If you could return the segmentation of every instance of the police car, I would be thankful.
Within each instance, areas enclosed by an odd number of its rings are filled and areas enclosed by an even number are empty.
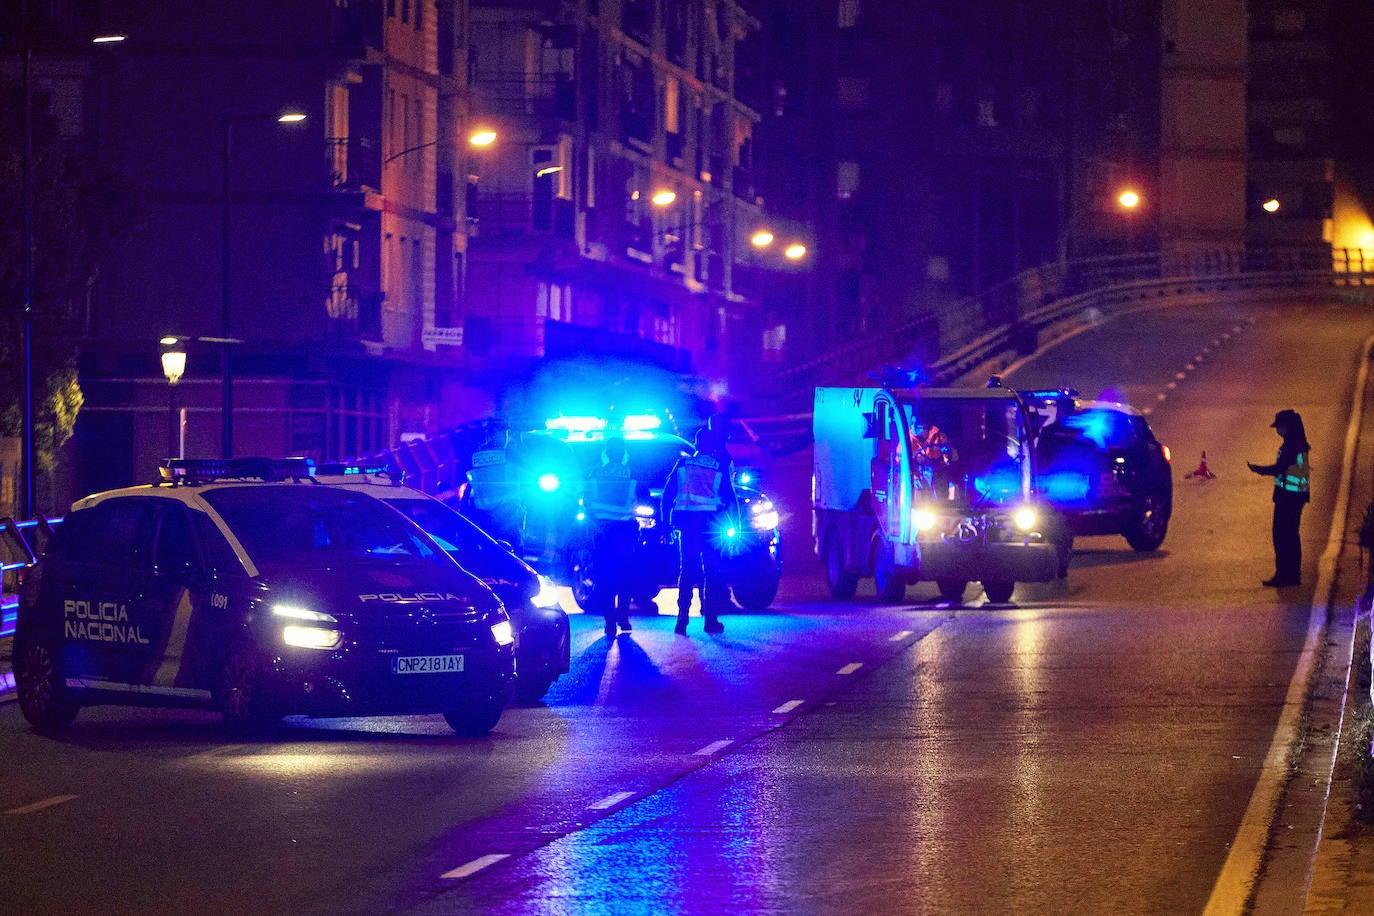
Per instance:
[[[422,530],[376,499],[311,480],[306,462],[245,459],[228,461],[167,461],[161,483],[99,493],[76,502],[23,583],[13,658],[21,711],[38,730],[68,726],[82,705],[113,703],[213,708],[232,726],[260,724],[291,714],[334,716],[439,712],[460,735],[482,735],[494,727],[511,696],[516,634],[496,594],[464,570]]]
[[[570,671],[570,641],[568,616],[559,603],[558,594],[553,584],[458,511],[435,498],[402,483],[402,475],[389,467],[325,464],[315,468],[315,479],[380,499],[416,523],[468,571],[482,580],[502,601],[514,624],[516,639],[517,697],[527,704],[542,698],[559,675]]]
[[[1042,421],[1036,440],[1037,487],[1063,515],[1072,536],[1121,534],[1135,551],[1154,551],[1165,539],[1172,511],[1172,471],[1170,450],[1156,438],[1143,413],[1109,396],[1085,402],[1072,390],[1022,392]]]
[[[630,593],[637,606],[651,608],[660,589],[677,585],[679,553],[670,529],[661,523],[659,502],[667,478],[678,459],[694,452],[691,444],[678,435],[661,430],[662,418],[649,414],[620,417],[616,427],[603,417],[561,416],[547,419],[544,429],[522,433],[511,446],[529,482],[524,543],[544,546],[544,554],[530,557],[570,583],[575,601],[584,609],[596,606],[596,574],[592,545],[593,523],[583,506],[582,483],[599,464],[606,437],[620,435],[625,441],[629,467],[637,483],[635,514],[640,528],[636,553],[629,565],[636,577]],[[717,542],[725,559],[726,576],[735,602],[747,610],[765,610],[776,598],[782,567],[778,509],[756,486],[745,484],[737,473],[736,486],[742,514],[735,524],[722,524]]]

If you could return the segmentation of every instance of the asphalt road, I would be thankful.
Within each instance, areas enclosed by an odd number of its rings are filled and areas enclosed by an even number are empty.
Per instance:
[[[1374,316],[1353,307],[1283,306],[1145,311],[1072,336],[1009,376],[1024,388],[1068,383],[1089,395],[1116,386],[1141,407],[1175,456],[1175,517],[1162,551],[1136,555],[1120,537],[1079,539],[1068,583],[1018,587],[1011,605],[986,606],[973,586],[963,608],[937,605],[932,585],[913,586],[905,604],[879,607],[867,582],[853,603],[828,602],[809,548],[809,451],[770,463],[765,486],[786,511],[784,533],[791,563],[772,613],[727,616],[725,635],[674,637],[671,617],[637,618],[633,635],[604,639],[597,619],[574,618],[574,667],[539,706],[509,710],[490,739],[457,740],[438,717],[294,721],[252,743],[224,739],[210,714],[104,708],[85,710],[60,741],[32,735],[13,704],[0,705],[0,911],[47,913],[374,913],[392,909],[426,913],[769,912],[787,913],[1202,912],[1257,782],[1305,635],[1317,555],[1327,533],[1361,341],[1374,329]],[[1279,441],[1267,424],[1280,406],[1302,411],[1312,445],[1314,500],[1304,519],[1305,586],[1277,591],[1258,585],[1271,571],[1269,480],[1247,473],[1244,461],[1271,462]],[[1184,480],[1205,451],[1216,480]]]

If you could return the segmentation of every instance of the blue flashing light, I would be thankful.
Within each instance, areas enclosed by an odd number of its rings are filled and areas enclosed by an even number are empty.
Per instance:
[[[973,485],[975,489],[982,497],[996,500],[1019,495],[1021,486],[1021,479],[1019,471],[1013,468],[994,469],[973,479]]]
[[[573,434],[587,435],[591,433],[604,431],[608,425],[605,418],[586,415],[572,415],[547,418],[545,422],[545,428],[550,431],[555,431]]]
[[[1085,502],[1089,495],[1089,475],[1083,471],[1071,470],[1059,470],[1040,476],[1039,485],[1045,497],[1053,504],[1063,506]]]
[[[558,490],[561,485],[561,481],[557,474],[551,473],[545,473],[540,475],[537,481],[537,485],[542,492],[548,493],[552,493]]]
[[[662,418],[652,414],[631,414],[623,417],[620,425],[622,430],[627,433],[636,432],[646,432],[660,429],[662,425]]]

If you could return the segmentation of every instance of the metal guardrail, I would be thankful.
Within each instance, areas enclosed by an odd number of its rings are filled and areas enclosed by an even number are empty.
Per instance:
[[[1087,313],[1103,315],[1151,299],[1239,291],[1349,288],[1374,288],[1374,252],[1360,249],[1291,248],[1211,251],[1184,257],[1152,253],[1053,263],[1023,272],[980,294],[955,301],[832,350],[823,356],[785,368],[779,378],[780,401],[787,405],[808,404],[815,386],[862,383],[869,371],[886,365],[921,366],[935,385],[947,383],[1004,351],[1032,353],[1045,330]]]
[[[19,577],[22,571],[34,565],[55,526],[61,522],[61,518],[51,519],[40,516],[34,520],[18,521],[12,517],[6,517],[0,523],[4,533],[0,540],[0,638],[13,635],[17,618]]]

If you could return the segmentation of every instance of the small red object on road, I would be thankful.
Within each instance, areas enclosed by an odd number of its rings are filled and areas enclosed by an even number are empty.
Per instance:
[[[1203,479],[1215,479],[1216,475],[1209,470],[1207,463],[1205,450],[1201,456],[1201,460],[1199,466],[1194,470],[1185,474],[1185,479],[1192,479],[1196,478]]]

